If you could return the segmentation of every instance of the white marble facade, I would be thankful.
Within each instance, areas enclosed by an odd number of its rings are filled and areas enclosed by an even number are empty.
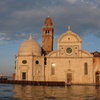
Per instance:
[[[61,35],[57,40],[57,47],[58,49],[54,51],[53,51],[47,55],[47,59],[46,74],[46,80],[47,80],[54,81],[52,80],[59,81],[65,81],[67,83],[93,83],[93,55],[86,51],[81,49],[81,45],[82,41],[78,35],[69,30],[69,31],[66,32]],[[54,74],[52,74],[52,67],[54,71]]]
[[[60,35],[56,42],[57,42],[57,50],[55,50],[49,53],[48,55],[44,56],[42,53],[42,51],[40,45],[34,39],[33,41],[31,34],[29,38],[29,39],[24,41],[20,46],[17,54],[16,55],[16,71],[15,80],[20,80],[39,81],[63,81],[67,83],[72,83],[76,84],[80,83],[85,84],[94,83],[94,76],[95,76],[93,68],[93,55],[87,51],[81,49],[82,40],[81,39],[79,36],[70,30],[69,30],[64,33]]]

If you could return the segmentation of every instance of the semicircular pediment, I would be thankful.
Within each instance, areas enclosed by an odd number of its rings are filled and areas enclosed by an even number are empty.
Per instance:
[[[57,40],[57,43],[64,43],[68,42],[66,43],[70,42],[74,42],[75,44],[75,42],[80,43],[82,42],[81,38],[76,34],[75,33],[71,31],[68,31],[66,32],[61,35],[60,36]]]

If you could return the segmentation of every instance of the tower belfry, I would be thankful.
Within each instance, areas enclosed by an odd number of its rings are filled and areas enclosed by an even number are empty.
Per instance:
[[[54,32],[53,28],[52,19],[48,16],[45,20],[44,25],[42,29],[42,47],[45,55],[46,55],[50,52],[53,51],[53,30]]]

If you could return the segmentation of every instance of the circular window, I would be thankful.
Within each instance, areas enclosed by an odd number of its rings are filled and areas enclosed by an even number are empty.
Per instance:
[[[66,51],[68,54],[72,53],[72,49],[71,48],[67,48]]]
[[[28,62],[25,60],[23,60],[22,63],[25,64]]]
[[[34,62],[37,64],[39,64],[39,61],[37,60]]]

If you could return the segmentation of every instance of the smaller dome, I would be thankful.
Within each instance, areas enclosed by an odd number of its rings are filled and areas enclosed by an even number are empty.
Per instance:
[[[52,19],[48,16],[45,20],[44,25],[47,26],[52,26]]]
[[[24,41],[20,46],[18,51],[18,55],[33,55],[40,56],[41,54],[41,48],[38,42],[32,39],[32,36],[31,33],[29,39]]]

